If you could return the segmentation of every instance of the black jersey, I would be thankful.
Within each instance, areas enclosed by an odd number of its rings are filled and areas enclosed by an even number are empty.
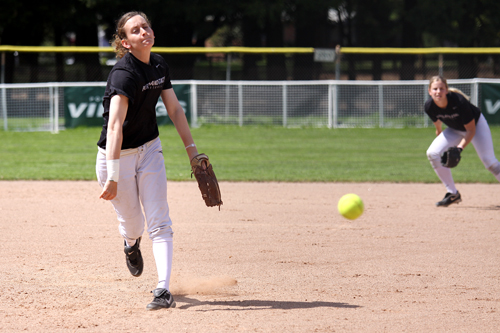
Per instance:
[[[106,139],[109,116],[110,101],[113,96],[118,94],[126,96],[129,100],[127,113],[123,125],[123,141],[121,149],[136,148],[158,137],[159,133],[156,118],[156,106],[162,90],[173,88],[170,79],[168,66],[164,59],[159,55],[151,53],[150,58],[150,64],[145,64],[130,53],[127,53],[124,57],[117,62],[109,74],[103,100],[104,111],[103,114],[104,122],[100,138],[97,145],[105,150],[106,144]]]
[[[446,96],[448,103],[445,109],[438,107],[430,97],[425,103],[425,111],[433,122],[440,120],[450,128],[461,131],[466,131],[464,124],[467,124],[473,120],[477,123],[481,114],[480,109],[469,102],[461,93],[449,92]]]

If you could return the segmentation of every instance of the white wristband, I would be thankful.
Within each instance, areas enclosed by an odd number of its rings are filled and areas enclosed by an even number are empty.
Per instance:
[[[191,144],[186,146],[185,149],[192,147],[196,147],[197,146],[193,143]]]
[[[119,178],[120,160],[118,159],[114,159],[116,160],[106,160],[107,167],[107,171],[108,177],[107,175],[107,180],[110,181],[118,182]]]

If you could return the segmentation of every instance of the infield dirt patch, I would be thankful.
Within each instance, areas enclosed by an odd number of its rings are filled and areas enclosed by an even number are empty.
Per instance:
[[[500,184],[458,184],[464,202],[445,208],[435,208],[434,203],[443,197],[445,190],[441,184],[333,183],[220,183],[224,204],[220,209],[205,207],[195,182],[169,182],[168,194],[174,233],[174,258],[171,290],[177,303],[176,309],[148,312],[144,307],[151,301],[157,278],[150,240],[145,233],[141,246],[146,268],[140,278],[131,277],[125,265],[122,240],[118,232],[116,216],[110,203],[98,199],[100,189],[97,182],[35,181],[1,181],[0,186],[0,250],[0,332],[67,332],[421,332],[498,332],[500,325]],[[355,221],[346,220],[337,213],[338,198],[347,193],[357,193],[365,202],[365,213]]]

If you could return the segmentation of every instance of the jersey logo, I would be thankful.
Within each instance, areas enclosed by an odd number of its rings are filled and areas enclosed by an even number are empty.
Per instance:
[[[152,81],[148,83],[142,87],[142,91],[153,89],[155,89],[162,88],[165,81],[165,77],[162,77],[162,78]]]
[[[448,119],[446,118],[453,119],[459,117],[459,114],[452,114],[450,115],[439,115],[435,116],[439,119],[439,118],[444,119]]]

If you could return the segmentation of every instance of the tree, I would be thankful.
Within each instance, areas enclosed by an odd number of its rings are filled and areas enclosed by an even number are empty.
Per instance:
[[[114,32],[115,23],[121,14],[136,8],[145,12],[151,20],[156,34],[155,46],[204,46],[207,39],[222,26],[241,28],[243,46],[265,46],[278,47],[285,46],[283,35],[284,24],[293,24],[295,31],[294,47],[334,48],[338,43],[342,46],[387,47],[431,47],[435,46],[486,47],[500,45],[500,21],[496,18],[500,10],[500,2],[496,0],[442,0],[314,0],[192,0],[188,1],[172,0],[144,0],[139,4],[130,0],[42,0],[32,3],[29,8],[24,8],[22,2],[11,0],[2,0],[0,4],[0,43],[6,45],[67,45],[66,35],[72,31],[76,36],[75,45],[86,46],[97,46],[97,25],[106,26],[107,36],[110,40]],[[286,79],[285,56],[245,54],[243,58],[245,78],[258,78],[257,63],[261,60],[267,60],[265,76],[269,79]],[[165,55],[171,67],[172,78],[194,78],[193,69],[199,55],[170,55]],[[294,59],[294,79],[316,79],[315,68],[321,65],[313,62],[311,55],[297,55]],[[76,63],[84,65],[87,80],[103,80],[98,55],[75,55]],[[373,56],[347,57],[350,79],[356,79],[355,61],[372,61],[373,79],[382,78],[382,63],[387,57]],[[454,56],[459,65],[459,77],[472,77],[477,75],[480,56]],[[23,53],[17,58],[22,66],[26,65],[31,69],[26,81],[38,82],[38,55]],[[401,57],[400,78],[413,79],[416,73],[414,56]],[[56,54],[57,80],[65,80],[64,54]],[[7,53],[6,82],[13,82],[14,55]],[[500,59],[496,56],[491,58],[498,64]]]
[[[236,26],[241,26],[242,37],[243,45],[249,47],[280,47],[284,46],[283,37],[283,18],[286,4],[285,0],[247,0],[249,1],[233,2],[231,6],[226,7],[229,19],[225,24]],[[266,78],[274,80],[276,79],[281,80],[286,79],[285,55],[281,54],[268,54],[264,56],[260,54],[243,54],[243,76],[247,79],[259,79],[259,72],[257,64],[259,60],[266,60],[267,64],[266,69]]]
[[[312,1],[308,0],[293,0],[293,6],[292,19],[295,26],[296,35],[295,46],[300,47],[309,47],[322,48],[329,47],[328,27],[329,23],[328,16],[329,10],[334,2],[327,0]],[[294,58],[294,79],[303,79],[307,80],[317,78],[315,74],[315,69],[319,64],[314,62],[312,56],[307,54],[296,54]]]
[[[1,33],[0,38],[1,43],[5,45],[32,45],[36,46],[41,44],[44,38],[45,27],[44,20],[44,14],[47,14],[46,7],[39,3],[33,5],[33,10],[27,11],[22,8],[22,4],[8,0],[5,4],[2,1],[2,8],[0,10],[3,19],[5,20],[0,29]],[[35,70],[38,64],[38,59],[37,54],[31,53],[26,53],[17,57],[21,65],[27,64],[30,68],[28,82],[38,82],[38,71]],[[6,53],[5,82],[9,83],[13,82],[14,66],[14,54]],[[3,6],[13,6],[8,9]]]

